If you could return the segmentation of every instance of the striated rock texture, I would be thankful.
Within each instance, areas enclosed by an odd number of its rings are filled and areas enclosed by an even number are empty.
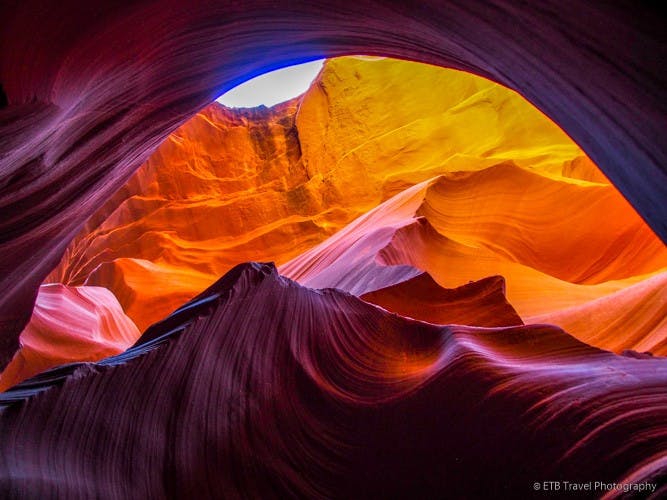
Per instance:
[[[576,337],[594,345],[600,346],[618,352],[628,349],[651,352],[655,355],[667,356],[667,270],[645,279],[635,284],[591,301],[564,309],[526,318],[528,323],[546,323],[557,324]]]
[[[142,331],[155,322],[162,319],[210,285],[211,281],[211,274],[172,266],[162,263],[158,265],[143,259],[129,259],[119,258],[110,263],[100,264],[86,281],[86,286],[102,285],[112,290],[126,314],[134,321],[138,328]]]
[[[119,188],[169,134],[226,89],[250,75],[279,66],[318,57],[348,54],[377,54],[454,67],[483,75],[517,90],[563,128],[576,141],[663,238],[667,235],[664,201],[667,197],[666,156],[662,133],[667,101],[664,82],[666,54],[664,18],[656,6],[619,3],[544,2],[525,4],[502,0],[472,4],[463,0],[405,3],[365,0],[324,5],[317,2],[252,0],[248,2],[147,0],[132,3],[30,0],[5,2],[0,32],[0,205],[3,215],[0,221],[0,282],[3,292],[0,302],[0,367],[7,363],[18,345],[18,335],[28,321],[40,283],[54,267],[83,223]]]
[[[95,361],[117,354],[125,350],[135,342],[140,333],[136,326],[125,314],[115,297],[109,290],[99,287],[69,287],[59,284],[43,285],[40,289],[31,321],[21,335],[21,348],[0,376],[0,391],[5,390],[21,381],[47,369],[61,364],[84,360]]]
[[[213,103],[172,134],[137,172],[86,224],[47,281],[106,287],[114,292],[125,312],[142,331],[196,295],[237,263],[249,260],[275,260],[279,265],[293,258],[300,264],[314,258],[322,274],[312,282],[312,269],[303,274],[286,266],[286,274],[317,287],[335,286],[358,296],[414,277],[428,269],[442,286],[450,289],[500,272],[508,279],[510,299],[520,313],[566,327],[574,322],[556,312],[617,291],[667,265],[667,249],[577,146],[560,129],[516,93],[467,73],[397,60],[349,57],[329,60],[304,96],[272,108],[232,110]],[[602,335],[596,322],[581,319],[570,333],[595,345],[616,350],[658,344],[667,337],[664,324],[651,318],[662,313],[666,293],[657,291],[635,299],[635,308],[624,302],[618,310],[607,300],[609,335]],[[494,306],[481,313],[474,300],[469,314],[438,314],[440,286],[433,297],[425,290],[410,289],[415,299],[399,306],[395,301],[383,304],[393,311],[432,322],[495,326],[522,323],[515,313],[491,324]],[[338,235],[314,253],[303,253],[364,212],[434,173],[446,173],[408,213],[391,203],[378,210],[382,220],[352,226],[364,237]],[[434,235],[424,234],[428,249],[409,246],[387,266],[378,255],[388,251],[396,234],[423,215],[434,228]],[[629,314],[638,315],[636,331],[622,340],[612,333],[614,322]],[[442,235],[451,243],[437,250]]]
[[[667,267],[667,250],[612,186],[560,177],[546,177],[506,162],[477,172],[448,173],[407,189],[361,217],[324,242],[280,267],[281,273],[309,287],[336,287],[358,295],[370,291],[363,289],[367,276],[394,276],[397,270],[425,270],[442,287],[451,288],[496,274],[505,277],[508,301],[525,321],[557,324],[585,342],[618,352],[627,349],[664,351],[667,329],[664,323],[667,289],[658,281]],[[392,304],[399,313],[418,307],[428,309],[437,305],[436,295],[430,296],[423,290],[412,292],[413,296]],[[432,301],[432,305],[423,304],[422,297]]]
[[[479,170],[510,160],[522,167],[556,175],[567,174],[576,178],[593,175],[598,170],[575,143],[553,122],[517,93],[486,79],[464,72],[394,59],[337,58],[326,62],[322,72],[302,98],[296,119],[304,166],[310,177],[320,177],[346,200],[353,200],[355,209],[361,214],[410,186],[444,172]],[[609,182],[598,172],[602,182]]]
[[[164,317],[240,261],[271,260],[281,264],[303,253],[370,209],[408,187],[445,172],[481,171],[505,162],[547,177],[495,170],[457,182],[458,193],[449,195],[448,232],[462,230],[452,226],[454,216],[464,225],[485,225],[484,234],[478,229],[478,244],[491,245],[498,236],[497,211],[502,219],[504,250],[525,264],[574,282],[599,282],[621,265],[627,277],[653,265],[644,261],[663,246],[565,133],[516,93],[472,74],[396,60],[349,57],[329,60],[309,90],[299,98],[271,109],[228,110],[215,102],[173,133],[117,194],[88,221],[47,281],[104,286],[114,291],[124,309],[141,329]],[[396,282],[400,273],[412,271],[375,266],[362,278],[353,272],[347,290],[357,294]],[[604,200],[587,218],[576,215],[589,202],[577,179],[593,180],[606,185],[588,188]],[[570,269],[572,253],[587,253],[579,259],[591,268],[595,253],[609,245],[616,246],[591,269]],[[611,224],[599,225],[596,218],[605,210],[615,218]],[[633,238],[623,260],[616,258],[627,237]],[[638,262],[631,264],[632,251],[645,243]],[[579,228],[571,236],[567,228],[573,224]],[[355,247],[347,250],[350,256],[360,251]],[[484,211],[483,220],[471,207]]]
[[[34,368],[24,361],[34,354],[35,366],[103,355],[103,349],[120,350],[139,334],[119,303],[142,329],[209,284],[214,286],[146,330],[133,348],[100,362],[64,364],[0,394],[0,498],[296,497],[321,498],[545,497],[533,483],[548,480],[650,483],[654,498],[667,497],[667,365],[659,355],[665,348],[665,249],[624,200],[628,199],[657,234],[666,239],[667,153],[663,138],[667,102],[665,18],[650,4],[559,2],[388,2],[381,0],[328,3],[304,1],[140,0],[136,2],[10,1],[4,3],[0,41],[0,369],[9,363],[16,381]],[[422,95],[405,100],[418,112],[386,111],[401,101],[390,74],[404,63],[374,62],[379,73],[365,75],[359,59],[323,75],[305,97],[275,110],[246,111],[239,117],[206,105],[226,89],[257,72],[311,58],[355,53],[391,56],[468,70],[514,88],[564,129],[591,159],[570,142],[555,148],[564,135],[530,108],[515,108],[487,83],[458,83],[431,100],[433,86],[404,83]],[[378,114],[362,106],[363,94],[342,91],[338,78],[371,81],[386,98]],[[270,247],[290,281],[270,265],[242,264],[215,280],[236,261]],[[520,322],[551,321],[569,325],[578,340],[556,326]],[[60,261],[52,278],[68,285],[38,287]],[[212,152],[187,162],[196,143]],[[172,156],[183,179],[161,166]],[[139,166],[150,164],[117,195]],[[209,138],[189,137],[188,126]],[[464,112],[480,117],[476,124],[463,118]],[[23,330],[25,349],[15,354]],[[345,111],[361,107],[359,119]]]
[[[69,248],[61,264],[51,274],[50,280],[82,285],[100,264],[129,257],[208,274],[212,283],[219,276],[254,252],[260,257],[270,258],[269,252],[286,253],[291,257],[310,247],[307,236],[300,241],[301,226],[316,226],[320,208],[316,202],[309,203],[307,176],[299,167],[300,147],[294,122],[297,102],[293,101],[268,109],[263,107],[244,110],[230,110],[216,103],[209,106],[172,134],[128,182],[90,219]]]
[[[667,401],[664,389],[667,359],[616,355],[584,345],[557,328],[545,325],[490,328],[433,325],[401,318],[337,290],[310,290],[279,276],[271,265],[249,264],[236,267],[200,296],[145,333],[133,349],[99,363],[64,367],[0,396],[0,490],[5,497],[94,497],[113,498],[182,497],[307,498],[394,497],[532,497],[534,481],[565,479],[573,481],[650,482],[658,487],[654,497],[664,495]]]

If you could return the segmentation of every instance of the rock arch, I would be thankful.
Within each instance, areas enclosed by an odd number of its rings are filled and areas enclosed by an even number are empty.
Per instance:
[[[228,88],[256,73],[317,57],[351,54],[383,55],[463,69],[492,79],[516,90],[560,125],[591,157],[661,237],[666,240],[667,150],[664,135],[667,111],[667,48],[663,17],[645,5],[639,10],[630,1],[610,5],[555,1],[521,4],[505,0],[471,3],[464,0],[408,2],[357,0],[348,2],[276,1],[253,0],[242,2],[203,0],[192,2],[145,0],[130,6],[110,1],[90,3],[77,0],[60,2],[35,0],[6,2],[0,34],[0,79],[7,103],[0,111],[0,276],[3,293],[0,299],[0,367],[4,366],[18,345],[18,335],[29,317],[38,285],[59,259],[69,241],[90,214],[121,185],[171,131]]]

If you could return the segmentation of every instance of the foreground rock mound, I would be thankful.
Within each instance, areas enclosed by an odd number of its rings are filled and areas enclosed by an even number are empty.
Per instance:
[[[660,484],[667,477],[663,458],[667,440],[667,395],[663,392],[667,360],[614,355],[582,344],[555,327],[541,325],[494,328],[431,325],[399,317],[337,290],[310,290],[279,276],[271,265],[246,264],[237,267],[201,295],[147,331],[133,349],[99,363],[63,366],[0,396],[0,489],[3,496],[138,498],[175,496],[188,497],[374,497],[505,496],[508,491],[532,495],[534,482],[552,479],[649,482]]]

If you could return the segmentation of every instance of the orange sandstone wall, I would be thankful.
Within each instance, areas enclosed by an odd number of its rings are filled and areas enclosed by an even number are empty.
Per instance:
[[[90,284],[109,287],[140,329],[163,317],[238,262],[254,260],[284,263],[319,243],[362,214],[407,187],[444,172],[479,170],[510,160],[522,168],[550,176],[569,175],[604,180],[580,149],[556,126],[514,92],[468,73],[394,60],[349,57],[330,60],[304,96],[270,109],[228,110],[214,102],[168,138],[120,192],[88,222],[48,281],[77,285]]]
[[[612,186],[546,178],[513,165],[504,164],[477,172],[444,174],[405,190],[356,220],[331,238],[282,266],[281,273],[307,286],[316,288],[335,287],[356,293],[356,278],[408,265],[426,272],[443,288],[452,288],[496,274],[505,277],[507,299],[526,323],[547,323],[559,325],[584,342],[618,352],[629,349],[665,354],[667,289],[661,285],[667,272],[667,252]],[[413,299],[392,309],[419,319],[427,319],[424,313],[437,303],[437,293],[432,293],[431,304],[423,304],[422,294],[413,293]],[[414,313],[415,307],[421,307],[422,315]]]
[[[523,319],[561,325],[586,342],[617,351],[628,348],[662,350],[666,336],[664,321],[654,319],[664,314],[665,292],[650,279],[667,267],[666,248],[604,176],[564,132],[516,93],[468,73],[391,59],[350,57],[329,60],[306,94],[275,107],[230,110],[214,102],[173,133],[125,185],[86,223],[46,282],[103,287],[111,290],[135,327],[126,332],[130,339],[199,293],[239,261],[276,261],[284,274],[312,287],[338,287],[369,298],[377,289],[398,290],[390,287],[426,271],[435,281],[434,286],[451,289],[500,274],[507,284],[501,292]],[[468,312],[459,316],[434,313],[437,303],[417,297],[398,311],[422,319],[475,317]],[[617,318],[640,314],[632,334],[620,341],[614,327]],[[98,350],[78,350],[72,359],[97,359]],[[26,347],[38,317],[37,313],[21,337]],[[55,358],[38,362],[24,374],[56,364]],[[588,319],[593,312],[605,326]],[[376,298],[379,305],[398,303]]]

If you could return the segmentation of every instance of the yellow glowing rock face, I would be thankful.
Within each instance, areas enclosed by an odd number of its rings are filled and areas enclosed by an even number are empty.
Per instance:
[[[328,60],[321,76],[304,96],[296,119],[303,155],[303,164],[311,177],[318,176],[345,193],[348,199],[364,202],[362,213],[409,186],[444,172],[479,170],[509,160],[522,167],[560,176],[564,170],[575,176],[586,169],[572,169],[569,164],[587,162],[585,155],[562,130],[516,93],[487,80],[463,72],[390,59],[368,61],[352,58]]]
[[[48,281],[103,286],[114,292],[127,315],[143,330],[204,289],[237,263],[252,260],[291,263],[283,268],[289,275],[307,282],[308,271],[332,262],[336,246],[351,243],[335,233],[387,199],[393,202],[376,214],[379,227],[389,219],[395,225],[387,243],[372,242],[384,264],[404,264],[427,270],[440,285],[452,288],[493,275],[505,276],[508,299],[523,318],[546,315],[558,324],[575,325],[581,339],[592,336],[581,318],[587,304],[650,277],[667,265],[667,254],[662,244],[582,151],[554,124],[516,93],[468,73],[389,59],[341,58],[327,61],[319,77],[303,96],[275,107],[234,111],[212,103],[170,136],[128,182],[89,222],[72,244]],[[402,194],[407,188],[444,174],[417,193]],[[664,333],[645,327],[642,334],[660,337]],[[571,308],[566,316],[556,314],[561,308]],[[307,251],[322,243],[316,253]]]

